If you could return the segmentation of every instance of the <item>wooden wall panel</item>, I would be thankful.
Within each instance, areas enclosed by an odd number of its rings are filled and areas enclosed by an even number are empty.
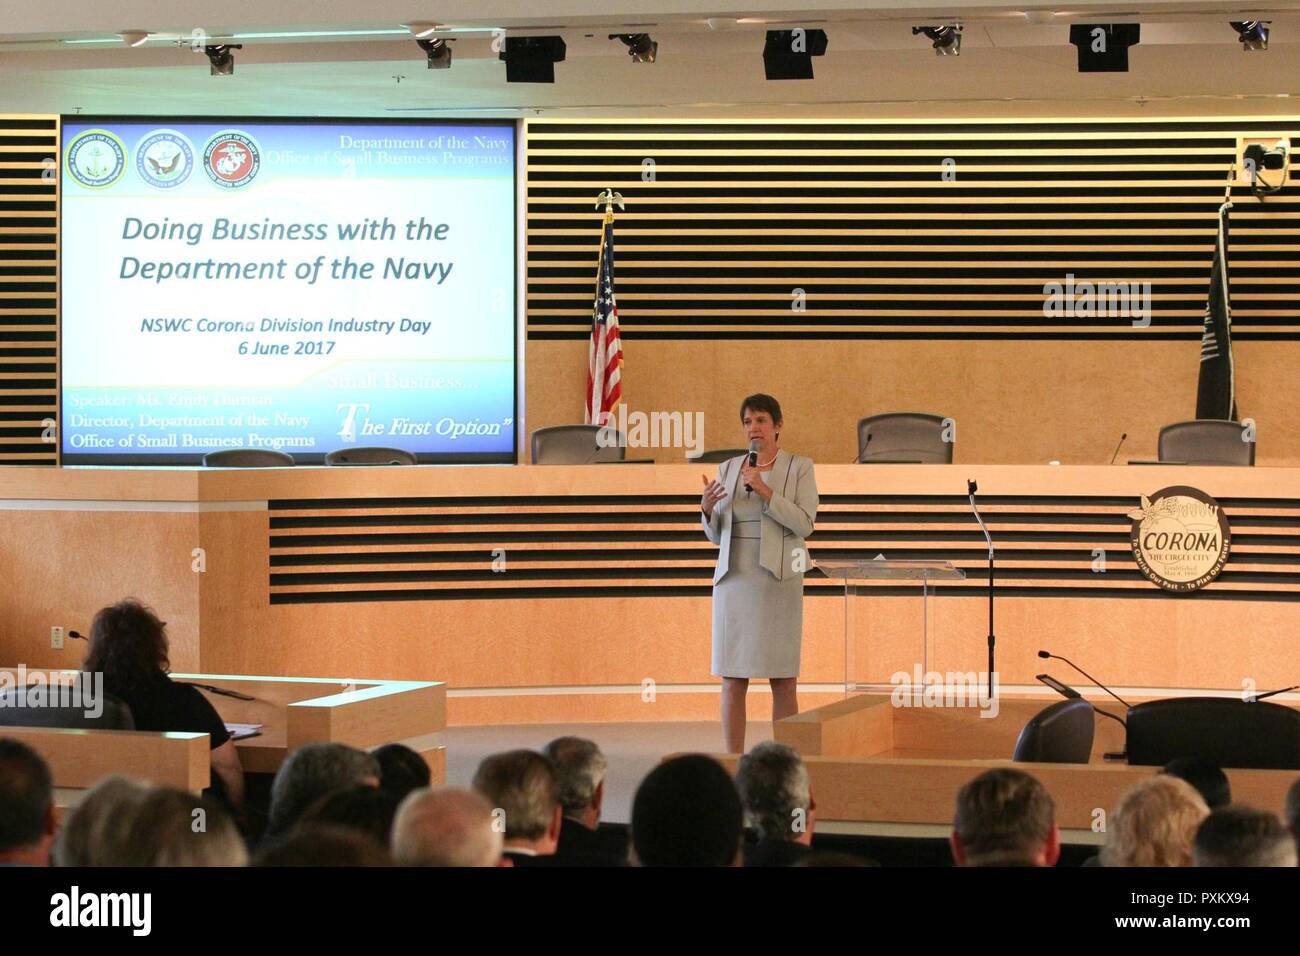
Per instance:
[[[60,150],[59,116],[0,115],[0,464],[56,464],[57,454],[53,428],[57,413],[58,283],[59,266],[58,243],[59,198],[57,184]]]
[[[530,429],[579,420],[600,217],[591,202],[606,185],[623,192],[628,208],[618,214],[616,276],[624,348],[623,395],[630,411],[703,411],[709,448],[738,443],[737,401],[764,390],[782,399],[791,446],[825,463],[853,460],[856,419],[882,411],[919,409],[957,419],[956,461],[1105,463],[1124,432],[1126,457],[1153,457],[1159,427],[1194,416],[1200,337],[1219,204],[1241,135],[1264,132],[1294,136],[1300,122],[1294,119],[1008,122],[527,121],[527,422]],[[1290,411],[1300,397],[1300,208],[1291,185],[1261,203],[1243,187],[1235,188],[1230,253],[1239,409],[1260,425],[1260,464],[1300,464],[1300,435]],[[1050,318],[1044,315],[1045,282],[1075,280],[1151,282],[1151,325],[1134,328],[1132,317]],[[682,449],[645,448],[637,456],[680,462]],[[806,310],[791,309],[794,289],[805,291]],[[942,181],[944,158],[954,158],[954,181]],[[643,179],[643,160],[653,160],[654,181]]]

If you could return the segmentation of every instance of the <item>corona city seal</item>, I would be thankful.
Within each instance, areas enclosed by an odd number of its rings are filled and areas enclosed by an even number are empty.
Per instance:
[[[1128,514],[1131,521],[1131,539],[1134,558],[1144,576],[1165,590],[1182,593],[1197,591],[1217,578],[1225,565],[1230,551],[1230,529],[1226,516],[1215,500],[1200,490],[1183,486],[1172,486],[1141,498],[1141,508]]]

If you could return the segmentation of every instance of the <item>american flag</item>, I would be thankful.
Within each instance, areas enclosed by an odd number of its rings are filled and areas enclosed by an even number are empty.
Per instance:
[[[614,287],[614,223],[612,213],[607,213],[603,227],[603,236],[593,313],[585,404],[585,423],[603,426],[621,397],[621,368],[623,360]]]

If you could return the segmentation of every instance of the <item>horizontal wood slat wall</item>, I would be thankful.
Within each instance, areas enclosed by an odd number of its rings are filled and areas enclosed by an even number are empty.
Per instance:
[[[617,278],[621,328],[625,339],[969,339],[1189,339],[1200,335],[1217,212],[1243,134],[1296,135],[1300,121],[1089,123],[708,122],[636,121],[585,122],[537,120],[526,123],[528,335],[534,341],[588,336],[599,213],[593,199],[607,185],[623,193],[628,208],[618,213]],[[1244,186],[1233,189],[1232,272],[1235,335],[1242,340],[1300,340],[1300,201],[1292,183],[1261,203]],[[1151,327],[1135,327],[1130,317],[1044,317],[1044,283],[1065,280],[1068,272],[1079,282],[1151,282]],[[806,309],[792,310],[793,289],[804,290]]]
[[[601,214],[593,200],[607,186],[622,192],[627,209],[617,211],[616,281],[625,358],[621,389],[628,412],[699,411],[705,416],[704,448],[744,446],[736,411],[741,397],[761,390],[780,398],[787,420],[783,443],[823,464],[854,459],[858,418],[887,411],[924,411],[952,418],[959,424],[955,462],[1103,464],[1123,433],[1128,435],[1120,460],[1154,458],[1160,427],[1194,417],[1199,348],[1219,208],[1242,136],[1296,136],[1300,117],[1212,118],[1134,121],[784,121],[526,120],[526,415],[528,429],[580,421]],[[1243,185],[1233,188],[1230,254],[1238,409],[1259,424],[1258,464],[1300,465],[1300,436],[1293,413],[1300,391],[1300,209],[1293,177],[1282,192],[1259,201]],[[1044,314],[1047,283],[1086,282],[1150,283],[1149,324],[1124,313],[1103,318]],[[664,463],[683,461],[682,447],[641,447],[630,454]],[[946,158],[954,159],[952,182],[942,180]],[[653,182],[643,178],[643,160],[653,160]]]
[[[57,415],[58,283],[58,171],[60,128],[58,116],[0,115],[0,464],[54,465],[57,461],[57,445],[48,438]]]
[[[269,502],[270,603],[603,597],[708,597],[717,551],[700,533],[697,498],[671,495],[576,495],[388,499],[282,500]],[[1138,498],[1087,496],[1001,496],[982,499],[982,514],[998,544],[998,593],[1008,596],[1153,598],[1164,594],[1142,576],[1132,558],[1127,513],[1139,505]],[[987,566],[984,540],[963,496],[853,495],[823,495],[810,548],[813,560],[847,559],[880,553],[891,559],[949,559],[968,573],[966,581],[942,584],[937,593],[949,596],[984,592]],[[1300,499],[1220,499],[1231,523],[1232,551],[1221,577],[1198,597],[1300,602]],[[843,589],[813,571],[804,583],[807,594],[840,597]],[[915,595],[916,585],[866,584],[873,594]]]

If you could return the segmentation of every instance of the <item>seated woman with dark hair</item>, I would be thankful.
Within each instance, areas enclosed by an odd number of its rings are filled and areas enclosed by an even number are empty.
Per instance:
[[[238,754],[219,714],[195,687],[170,680],[168,642],[164,624],[149,608],[130,598],[100,610],[93,619],[83,671],[103,674],[103,691],[124,702],[131,710],[137,731],[209,733],[214,787],[239,818],[243,816],[244,778]]]

